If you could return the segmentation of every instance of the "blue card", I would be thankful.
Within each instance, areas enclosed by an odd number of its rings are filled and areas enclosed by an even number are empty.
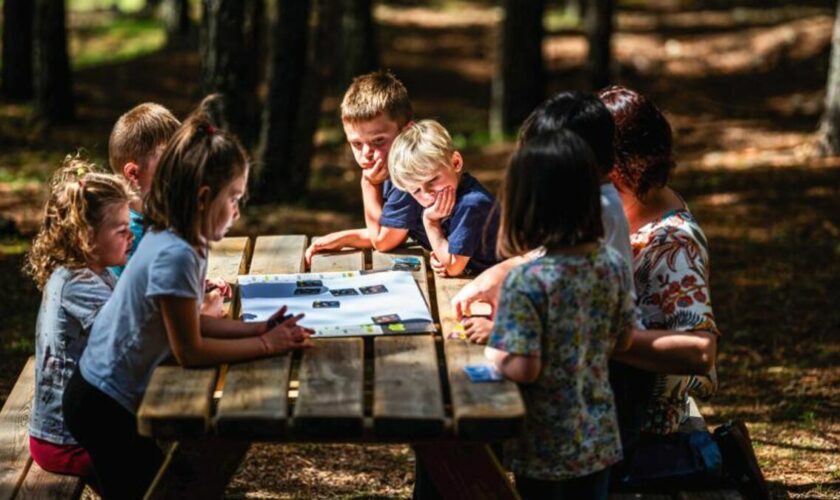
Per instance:
[[[503,376],[494,365],[488,364],[475,364],[471,365],[467,365],[463,368],[471,382],[495,382],[503,380]]]

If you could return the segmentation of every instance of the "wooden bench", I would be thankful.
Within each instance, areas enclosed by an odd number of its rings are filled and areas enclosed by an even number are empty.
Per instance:
[[[55,474],[45,471],[33,461],[29,453],[29,438],[28,429],[30,412],[35,391],[35,356],[29,358],[0,413],[0,500],[19,499],[53,499],[80,498],[85,483],[78,477]]]

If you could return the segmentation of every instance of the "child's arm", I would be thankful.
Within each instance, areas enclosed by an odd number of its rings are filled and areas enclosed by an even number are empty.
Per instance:
[[[383,210],[383,197],[381,184],[374,184],[363,175],[361,182],[363,199],[365,221],[369,245],[377,250],[382,252],[391,250],[398,246],[405,241],[408,235],[408,230],[383,226],[380,222]]]
[[[327,251],[339,250],[344,247],[348,247],[360,249],[366,249],[371,248],[371,241],[366,229],[352,229],[331,233],[322,237],[313,239],[310,245],[305,252],[306,263],[311,263],[311,259],[314,254]]]
[[[436,262],[431,263],[438,274],[444,276],[456,276],[462,273],[468,264],[470,257],[449,253],[449,243],[441,224],[444,219],[450,216],[455,205],[455,191],[451,188],[447,188],[438,194],[433,204],[424,210],[422,219]]]
[[[530,254],[512,257],[485,270],[461,289],[451,300],[451,304],[458,319],[462,318],[469,310],[471,303],[479,301],[488,302],[495,311],[498,300],[499,292],[506,276],[510,270],[519,265],[531,260]]]
[[[295,324],[300,316],[289,319],[267,332],[258,332],[258,326],[243,323],[238,327],[230,331],[226,338],[202,337],[200,330],[200,322],[195,299],[168,295],[163,295],[158,298],[165,328],[172,352],[179,364],[185,367],[191,367],[246,360],[279,353],[312,345],[307,332]],[[215,331],[214,327],[223,328],[234,320],[217,320],[210,330],[219,337],[220,331]]]
[[[705,375],[711,370],[715,362],[717,336],[713,333],[705,331],[632,330],[632,344],[626,352],[616,352],[612,357],[616,360],[641,369],[658,373],[696,375]]]
[[[518,383],[532,383],[536,381],[539,376],[541,369],[541,360],[539,356],[535,355],[520,355],[508,353],[488,346],[485,350],[485,356],[493,362],[501,373],[506,377]]]

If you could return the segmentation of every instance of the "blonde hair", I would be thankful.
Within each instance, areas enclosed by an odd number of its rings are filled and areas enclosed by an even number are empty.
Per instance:
[[[362,122],[371,120],[384,113],[402,129],[412,118],[413,112],[407,91],[404,85],[390,71],[376,71],[354,78],[344,96],[340,107],[342,121],[352,123]]]
[[[115,204],[129,203],[135,196],[130,184],[122,177],[101,171],[93,164],[77,155],[67,155],[61,168],[54,173],[50,181],[50,191],[40,229],[28,254],[24,270],[36,283],[39,290],[43,288],[53,271],[61,265],[72,269],[84,267],[94,260],[92,244],[93,236],[105,217]]]
[[[109,162],[113,172],[122,175],[125,163],[134,162],[144,168],[160,146],[165,145],[181,124],[177,119],[167,108],[155,103],[141,103],[125,113],[118,119],[113,128],[109,140]]]
[[[452,168],[452,157],[456,151],[449,133],[441,124],[434,120],[421,120],[406,128],[396,137],[391,146],[388,159],[388,166],[391,180],[397,188],[406,191],[412,186],[423,183],[435,174],[440,168]]]
[[[205,110],[199,107],[185,121],[169,142],[161,157],[151,188],[144,201],[145,216],[151,227],[158,230],[171,229],[193,246],[201,247],[207,244],[202,236],[198,194],[203,185],[209,187],[211,202],[228,183],[247,169],[248,163],[245,152],[238,140],[232,135],[219,128]]]

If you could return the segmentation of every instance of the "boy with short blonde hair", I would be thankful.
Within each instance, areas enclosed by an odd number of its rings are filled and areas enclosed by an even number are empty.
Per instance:
[[[413,112],[406,88],[392,73],[383,71],[376,71],[355,78],[346,92],[341,105],[341,118],[346,137],[356,162],[362,170],[361,186],[364,206],[365,228],[340,231],[315,239],[306,251],[306,261],[311,262],[311,256],[322,251],[338,250],[344,247],[359,248],[374,248],[380,251],[388,251],[403,243],[408,237],[423,238],[421,218],[422,208],[407,194],[396,189],[390,181],[387,163],[391,144],[400,131],[411,125]]]
[[[119,117],[113,128],[109,140],[109,162],[114,173],[124,176],[141,196],[130,203],[130,227],[134,237],[129,256],[133,255],[144,233],[143,220],[143,197],[149,192],[160,156],[169,139],[180,126],[180,122],[167,108],[155,103],[141,103]],[[119,277],[125,266],[110,268]]]
[[[418,240],[432,252],[431,263],[436,273],[443,276],[455,276],[465,273],[478,273],[496,263],[496,236],[499,225],[499,216],[494,197],[470,174],[463,172],[463,158],[455,148],[448,132],[441,124],[433,120],[423,120],[404,130],[395,140],[390,150],[388,163],[391,179],[397,188],[410,193],[423,208],[422,221],[426,239]]]

